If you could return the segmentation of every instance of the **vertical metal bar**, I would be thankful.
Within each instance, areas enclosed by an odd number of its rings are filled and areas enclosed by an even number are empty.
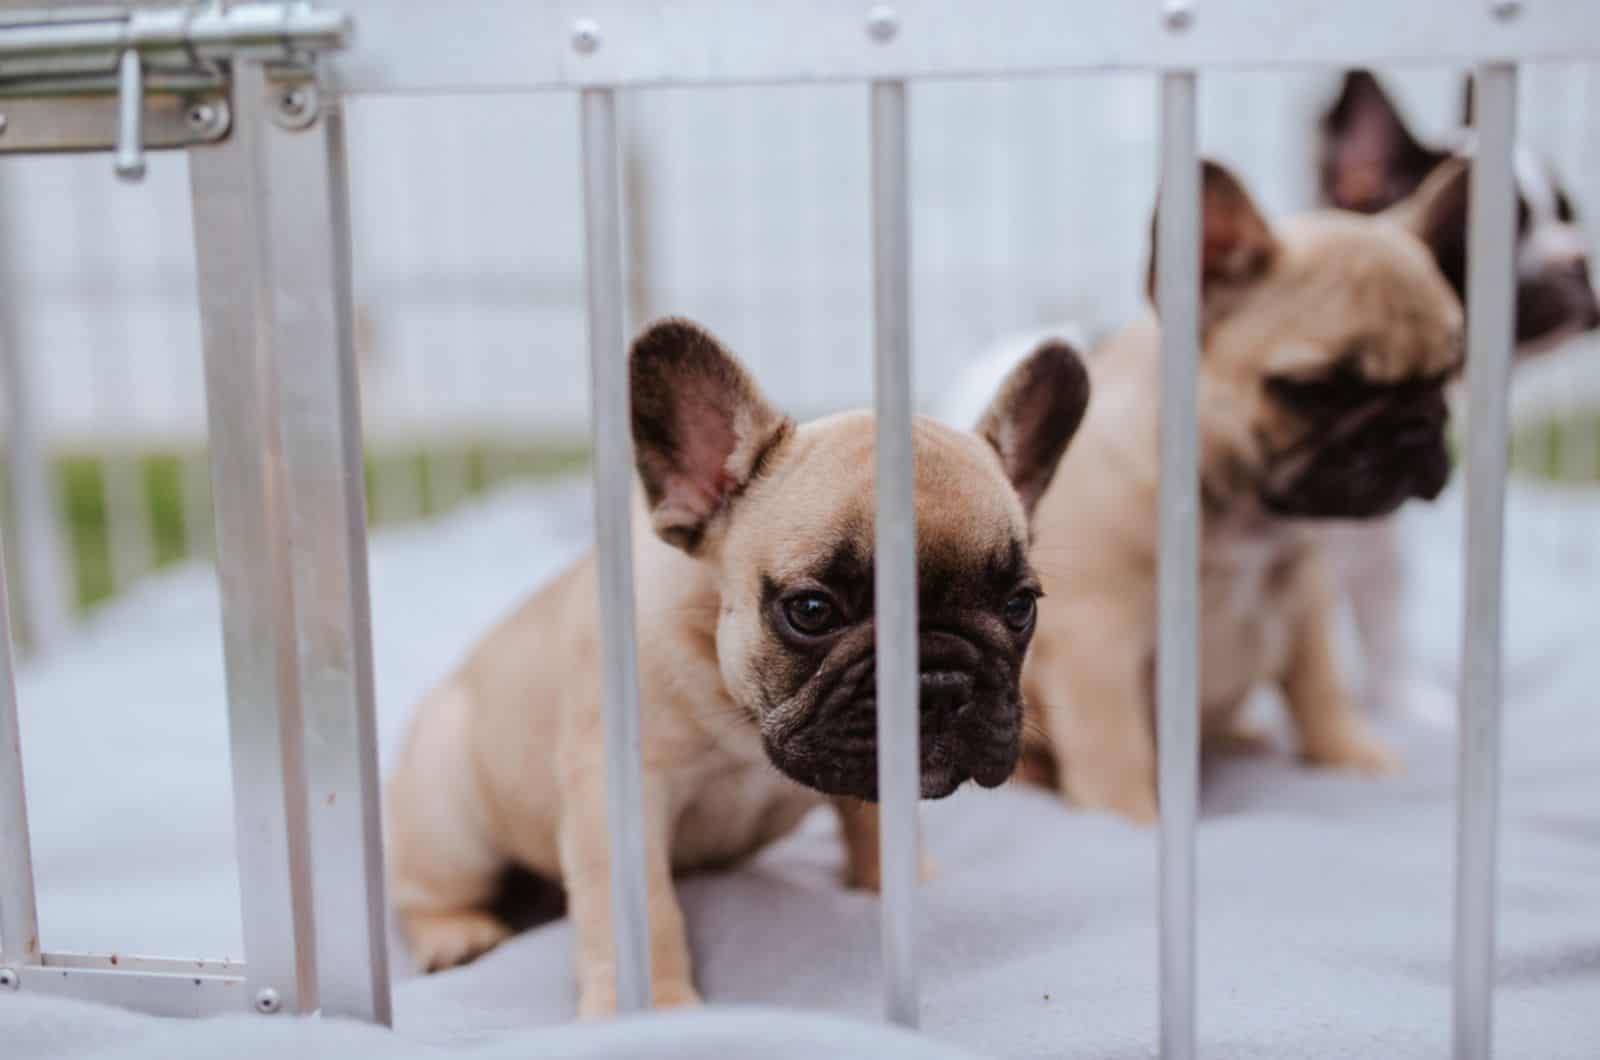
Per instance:
[[[362,449],[352,325],[349,225],[342,109],[329,94],[317,100],[309,84],[285,91],[301,92],[306,110],[295,123],[271,123],[265,130],[266,221],[270,228],[271,356],[280,394],[294,601],[312,833],[319,993],[322,1014],[388,1024],[391,1020],[367,559]]]
[[[631,519],[633,480],[629,380],[623,325],[624,293],[621,260],[621,219],[614,92],[609,89],[586,89],[580,94],[594,465],[597,568],[602,640],[602,694],[606,763],[610,890],[619,1010],[647,1009],[650,1001],[650,961],[642,819],[641,762]]]
[[[4,373],[11,502],[16,533],[11,546],[16,550],[15,567],[21,582],[21,612],[28,643],[34,653],[46,653],[59,644],[67,632],[72,618],[73,584],[62,543],[64,536],[46,447],[35,415],[36,399],[28,357],[21,348],[9,305],[0,304],[0,368]],[[0,300],[15,288],[8,282],[0,282]]]
[[[36,413],[39,403],[30,359],[22,348],[15,300],[18,289],[16,263],[10,258],[10,240],[0,239],[0,371],[3,375],[11,514],[15,528],[9,560],[18,580],[20,624],[31,652],[47,653],[64,638],[72,619],[74,581],[62,544],[65,539],[46,446]],[[10,213],[19,207],[8,203],[4,181],[0,177],[0,231],[11,234],[18,230]]]
[[[0,564],[0,683],[0,956],[7,964],[38,964],[40,949],[24,779],[12,647],[10,610],[3,564]]]
[[[1496,855],[1501,753],[1502,573],[1503,524],[1507,462],[1507,392],[1514,335],[1513,264],[1515,201],[1512,150],[1515,132],[1516,68],[1508,64],[1491,64],[1476,71],[1475,100],[1476,147],[1470,184],[1467,311],[1468,436],[1465,547],[1465,609],[1461,668],[1454,976],[1454,1055],[1460,1060],[1486,1060],[1491,1055],[1495,935]]]
[[[280,395],[274,360],[274,274],[296,263],[274,261],[267,139],[274,98],[261,64],[245,61],[235,66],[233,131],[224,143],[191,148],[189,155],[211,459],[235,800],[236,830],[246,962],[252,991],[273,991],[278,1007],[307,1012],[317,1007],[308,813],[292,572],[290,511]]]
[[[1162,75],[1161,112],[1161,184],[1156,243],[1159,312],[1161,316],[1163,365],[1161,382],[1157,689],[1160,828],[1159,910],[1160,942],[1160,1044],[1164,1060],[1189,1060],[1196,1052],[1195,961],[1195,825],[1198,795],[1198,736],[1199,508],[1197,403],[1201,217],[1196,125],[1196,75],[1191,71]]]
[[[877,513],[875,532],[876,670],[882,931],[886,1015],[891,1021],[914,1028],[919,1020],[915,930],[917,922],[917,805],[920,793],[919,681],[916,540],[913,469],[910,325],[910,228],[906,89],[902,82],[878,82],[871,85],[871,162],[874,289]]]

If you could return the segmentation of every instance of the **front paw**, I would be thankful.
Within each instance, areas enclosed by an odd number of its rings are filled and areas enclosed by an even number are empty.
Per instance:
[[[874,894],[881,893],[881,871],[878,863],[875,859],[870,865],[851,865],[846,872],[846,884],[849,888],[867,891]],[[919,852],[918,865],[918,879],[920,883],[926,883],[936,878],[938,874],[937,866],[934,860],[924,852]]]
[[[666,980],[655,982],[652,987],[652,1004],[655,1009],[686,1008],[700,1008],[705,1002],[691,983],[685,980]]]
[[[1371,737],[1363,734],[1349,734],[1338,739],[1307,745],[1302,752],[1302,759],[1312,765],[1358,771],[1371,776],[1385,776],[1399,773],[1402,768],[1402,761],[1398,754]]]
[[[580,1020],[591,1021],[603,1020],[614,1016],[618,1010],[614,978],[608,975],[590,977],[580,988],[578,1014]],[[669,979],[652,982],[652,1008],[659,1009],[700,1007],[704,1002],[692,984],[685,980]]]
[[[409,912],[400,914],[416,968],[425,973],[437,972],[466,963],[493,948],[512,934],[506,925],[488,913],[480,910],[469,909],[437,912]]]
[[[1068,803],[1081,809],[1107,811],[1116,813],[1135,825],[1148,826],[1155,823],[1159,816],[1159,805],[1153,780],[1143,777],[1122,776],[1103,778],[1069,771],[1063,793]]]

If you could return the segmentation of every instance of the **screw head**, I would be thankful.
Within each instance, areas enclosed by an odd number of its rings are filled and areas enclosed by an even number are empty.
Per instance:
[[[571,41],[573,49],[580,54],[586,55],[594,53],[600,45],[601,41],[600,26],[591,18],[580,18],[574,23]]]
[[[269,987],[260,990],[255,996],[255,1007],[261,1014],[273,1014],[279,1011],[281,1007],[281,1000],[276,990]]]
[[[888,5],[876,5],[869,10],[867,17],[867,28],[870,38],[878,43],[887,43],[895,37],[899,27],[897,13]]]
[[[1192,24],[1194,17],[1193,0],[1165,0],[1162,11],[1164,24],[1171,30],[1178,31],[1186,29]]]
[[[1503,20],[1513,18],[1521,12],[1523,6],[1521,0],[1491,0],[1491,10],[1494,16]]]
[[[0,988],[12,990],[18,989],[20,985],[20,978],[17,972],[11,968],[0,968]]]
[[[216,110],[210,103],[201,103],[190,106],[186,112],[186,121],[190,128],[202,132],[208,130],[213,124],[216,118]]]
[[[306,82],[287,86],[279,93],[272,111],[273,120],[283,128],[294,130],[309,128],[317,120],[320,103],[316,87],[313,83]]]

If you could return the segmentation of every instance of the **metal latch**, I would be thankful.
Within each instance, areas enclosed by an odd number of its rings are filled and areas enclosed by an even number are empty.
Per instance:
[[[144,176],[144,152],[220,140],[230,127],[229,74],[233,61],[247,59],[267,62],[290,95],[311,82],[318,55],[345,47],[352,29],[348,15],[301,3],[233,3],[211,2],[131,7],[72,7],[0,12],[0,153],[113,151],[113,169],[122,179],[137,180]]]

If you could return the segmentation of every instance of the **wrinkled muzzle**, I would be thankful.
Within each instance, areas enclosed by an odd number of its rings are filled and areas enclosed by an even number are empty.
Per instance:
[[[943,798],[970,779],[988,788],[1000,785],[1014,772],[1021,752],[1022,706],[1019,686],[1020,668],[1010,660],[957,633],[929,631],[920,636],[918,694],[920,795],[924,798]],[[815,681],[811,704],[773,713],[795,717],[789,723],[762,729],[766,753],[775,766],[794,780],[825,793],[874,800],[878,797],[876,652],[871,647]]]

